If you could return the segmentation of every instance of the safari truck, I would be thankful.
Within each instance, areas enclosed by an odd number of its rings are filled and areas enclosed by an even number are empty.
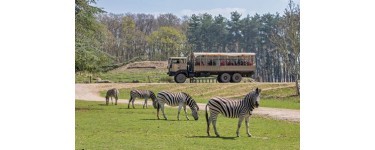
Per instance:
[[[230,82],[237,83],[241,81],[243,77],[251,77],[255,73],[256,67],[255,59],[256,53],[193,53],[188,57],[170,57],[168,60],[168,76],[174,76],[175,83],[184,83],[186,80],[186,78],[201,77],[207,77],[213,75],[217,75],[217,81],[221,83],[225,83]]]

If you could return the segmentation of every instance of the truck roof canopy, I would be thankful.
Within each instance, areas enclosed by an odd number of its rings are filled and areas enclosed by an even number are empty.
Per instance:
[[[195,52],[193,53],[194,57],[201,56],[248,56],[255,55],[255,53],[205,53],[199,52]]]
[[[186,57],[170,57],[170,59],[186,59]]]

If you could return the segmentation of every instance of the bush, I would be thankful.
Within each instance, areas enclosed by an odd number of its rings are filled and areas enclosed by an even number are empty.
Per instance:
[[[159,80],[159,82],[165,82],[170,83],[174,83],[174,81],[172,77],[166,76],[165,77],[161,77]]]

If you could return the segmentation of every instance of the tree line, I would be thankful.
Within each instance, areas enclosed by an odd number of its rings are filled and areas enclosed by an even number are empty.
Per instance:
[[[186,56],[192,52],[253,52],[257,54],[256,60],[257,66],[257,71],[255,77],[262,81],[271,82],[275,82],[294,81],[299,79],[299,38],[300,30],[299,28],[300,16],[299,6],[291,0],[282,14],[263,14],[247,15],[236,12],[232,12],[230,18],[226,18],[221,15],[213,16],[207,13],[201,14],[195,14],[180,18],[171,13],[156,15],[139,13],[135,14],[131,13],[119,14],[108,13],[92,5],[96,0],[76,0],[75,18],[76,28],[75,51],[76,71],[83,71],[96,72],[101,71],[102,67],[127,62],[135,59],[144,60],[166,60],[172,56]]]

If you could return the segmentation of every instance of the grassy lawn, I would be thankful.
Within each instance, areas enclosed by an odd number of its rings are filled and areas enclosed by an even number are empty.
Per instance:
[[[88,150],[91,149],[273,149],[299,149],[300,141],[300,124],[255,116],[250,119],[250,131],[254,137],[248,138],[246,135],[244,122],[242,125],[240,132],[241,137],[237,138],[235,133],[237,125],[238,119],[232,119],[219,116],[217,124],[218,130],[222,137],[220,138],[212,137],[208,137],[206,133],[206,123],[203,110],[198,113],[200,117],[198,121],[194,121],[189,110],[188,112],[191,120],[187,122],[185,117],[181,116],[182,121],[176,121],[177,109],[171,108],[166,108],[166,114],[170,120],[156,120],[156,110],[151,108],[147,109],[139,109],[142,106],[137,106],[138,109],[126,109],[124,104],[106,106],[101,102],[89,102],[76,100],[75,109],[75,148]],[[214,135],[213,130],[211,126],[211,134]]]
[[[210,98],[217,96],[230,98],[237,99],[241,99],[250,91],[258,87],[262,89],[261,98],[261,107],[285,108],[292,109],[300,109],[300,100],[299,96],[295,96],[294,87],[286,87],[294,84],[279,83],[281,84],[268,84],[246,83],[229,83],[225,84],[215,83],[204,83],[188,84],[186,83],[182,84],[178,84],[172,83],[170,84],[155,84],[144,86],[139,87],[136,89],[148,90],[152,90],[156,94],[161,91],[180,92],[185,92],[189,94],[199,103],[207,103]],[[130,99],[130,91],[133,90],[129,88],[120,89],[120,99]],[[101,91],[101,96],[105,96],[105,91]],[[276,88],[278,89],[271,89]]]
[[[165,73],[167,73],[167,69],[129,69],[129,70],[121,72],[117,72],[111,73],[112,72],[104,73],[99,73],[91,76],[99,77],[103,80],[109,80],[116,83],[120,82],[124,82],[128,83],[132,82],[136,80],[142,83],[149,83],[148,76],[150,77],[150,82],[155,83],[162,82],[166,82],[162,79],[166,79],[170,77]],[[77,83],[81,83],[88,82],[89,80],[89,74],[76,74],[75,78],[75,82]],[[96,80],[92,80],[93,83]]]
[[[105,72],[93,74],[81,72],[82,73],[76,73],[75,78],[75,83],[89,83],[90,77],[89,79],[90,75],[93,79],[97,77],[101,78],[103,80],[108,80],[115,83],[132,83],[133,81],[137,81],[141,83],[174,83],[174,77],[172,76],[168,76],[167,74],[168,70],[166,69],[159,69],[161,68],[153,69],[142,68],[139,68],[135,69],[128,69],[124,71],[109,72]],[[243,77],[242,81],[240,82],[244,83],[249,82],[251,79],[247,77]],[[216,78],[216,76],[212,76],[208,78]],[[186,83],[191,82],[187,78]],[[97,80],[92,80],[93,83]],[[206,77],[201,77],[201,79],[205,78]]]

